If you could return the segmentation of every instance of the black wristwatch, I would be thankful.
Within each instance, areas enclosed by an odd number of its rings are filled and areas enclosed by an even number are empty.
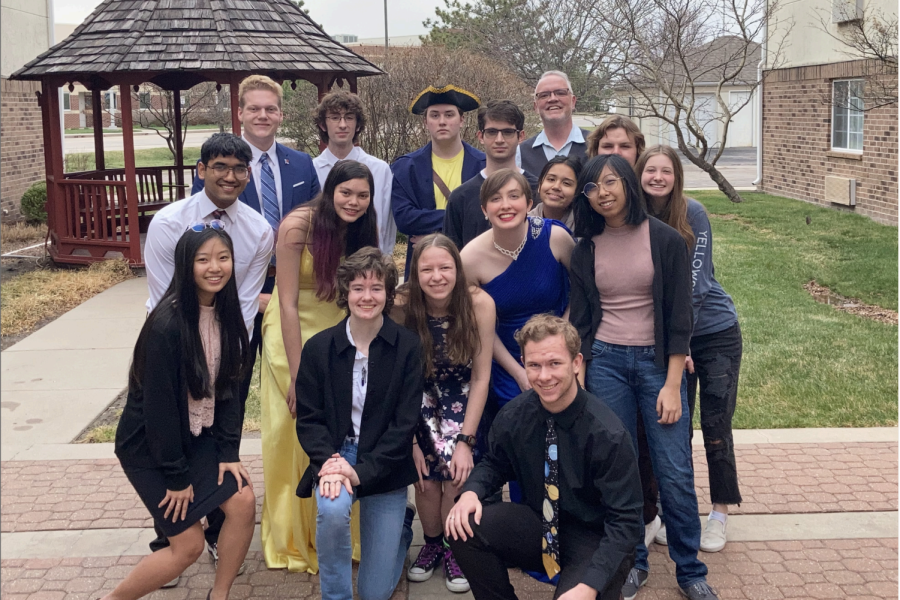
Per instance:
[[[456,436],[456,441],[465,443],[474,449],[476,442],[476,437],[472,435],[466,435],[461,433]]]

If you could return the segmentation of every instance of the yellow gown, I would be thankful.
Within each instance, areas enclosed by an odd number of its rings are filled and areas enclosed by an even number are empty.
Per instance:
[[[261,399],[261,424],[265,495],[262,508],[261,541],[267,568],[286,568],[292,572],[318,573],[315,540],[317,506],[314,498],[302,499],[295,496],[299,480],[309,464],[309,459],[299,443],[294,420],[287,409],[286,398],[291,379],[282,336],[277,286],[264,314],[262,326]],[[316,284],[311,253],[305,247],[301,257],[298,309],[303,344],[315,334],[339,323],[346,314],[333,302],[322,302],[315,295]],[[354,560],[358,561],[360,556],[358,504],[355,504],[351,515],[351,526]]]

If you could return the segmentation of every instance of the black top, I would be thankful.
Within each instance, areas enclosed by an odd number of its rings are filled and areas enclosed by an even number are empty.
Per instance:
[[[383,326],[369,347],[368,382],[359,435],[356,471],[360,481],[357,491],[358,497],[386,493],[409,485],[418,479],[412,455],[412,440],[419,416],[424,387],[421,344],[418,335],[385,317]],[[315,335],[303,346],[296,384],[297,411],[296,428],[300,444],[310,459],[310,464],[300,481],[296,491],[298,497],[309,497],[323,465],[339,449],[352,426],[352,374],[356,350],[346,335],[347,322],[345,318],[341,323]]]
[[[140,389],[129,388],[126,403],[116,431],[115,452],[123,465],[162,469],[167,489],[177,491],[185,489],[190,485],[189,466],[192,444],[188,411],[188,392],[186,379],[182,376],[181,337],[178,323],[171,308],[161,305],[156,310],[167,311],[154,319],[146,338],[146,359]],[[238,462],[242,427],[239,397],[240,380],[235,380],[222,395],[216,396],[213,426],[211,430],[215,437],[219,462]]]
[[[654,334],[655,364],[661,368],[667,368],[669,354],[689,354],[693,320],[691,271],[686,243],[677,231],[653,217],[648,217],[651,253],[654,271],[652,287],[652,294],[654,309]],[[570,321],[576,328],[582,340],[582,353],[586,361],[591,360],[591,347],[602,318],[601,299],[596,285],[594,261],[595,245],[591,237],[585,237],[578,242],[572,254],[570,270],[571,291],[570,296]]]
[[[522,503],[541,515],[544,496],[546,421],[551,416],[555,419],[558,443],[560,538],[564,544],[567,529],[585,528],[602,535],[602,539],[580,581],[597,590],[603,590],[624,559],[631,554],[643,535],[641,484],[631,438],[616,415],[593,395],[579,388],[576,398],[563,412],[554,415],[545,410],[534,390],[523,392],[500,410],[491,427],[488,452],[472,472],[462,491],[474,491],[481,500],[498,491],[507,481],[518,480],[522,493]]]
[[[480,198],[480,189],[486,178],[480,173],[453,190],[448,199],[444,216],[443,231],[457,246],[460,250],[473,239],[490,228],[490,224],[482,212]],[[538,179],[526,170],[524,175],[530,185],[535,203],[539,201],[537,197]]]
[[[543,145],[536,148],[532,147],[538,135],[537,133],[520,144],[521,167],[527,171],[539,174],[548,161],[544,150]],[[572,143],[568,156],[576,156],[584,160],[587,153],[587,147],[586,140],[591,131],[581,128],[585,142],[581,143]]]

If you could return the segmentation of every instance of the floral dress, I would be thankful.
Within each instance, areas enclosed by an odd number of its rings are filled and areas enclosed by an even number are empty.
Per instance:
[[[472,371],[471,362],[466,365],[452,365],[448,357],[446,334],[450,324],[450,317],[433,318],[429,316],[428,323],[434,346],[434,374],[426,380],[417,437],[430,472],[426,479],[440,481],[452,480],[449,467],[456,445],[456,436],[461,433],[466,413]],[[473,461],[477,464],[483,452],[487,433],[483,417],[476,433],[477,443],[473,451]]]

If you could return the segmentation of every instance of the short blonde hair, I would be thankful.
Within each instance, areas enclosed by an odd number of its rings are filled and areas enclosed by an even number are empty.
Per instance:
[[[269,77],[261,75],[251,75],[244,79],[239,86],[239,104],[240,108],[244,108],[244,97],[247,92],[257,90],[269,91],[277,95],[279,109],[282,106],[283,94],[282,86]]]
[[[576,358],[580,351],[581,341],[577,331],[573,325],[567,321],[550,313],[534,315],[515,334],[515,339],[519,345],[521,354],[524,361],[525,347],[528,342],[540,342],[549,337],[558,335],[563,337],[567,349],[572,359]]]

